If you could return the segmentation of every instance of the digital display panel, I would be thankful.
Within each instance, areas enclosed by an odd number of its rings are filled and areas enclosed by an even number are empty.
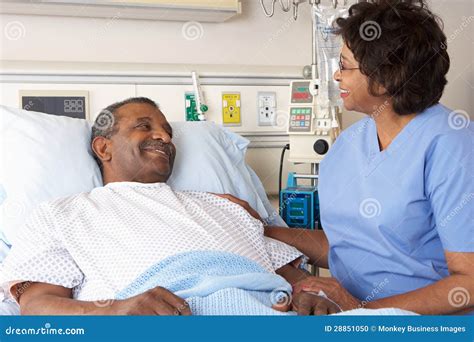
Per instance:
[[[309,81],[303,81],[299,82],[293,82],[292,84],[291,95],[291,103],[296,104],[309,104],[313,102],[313,97],[310,92],[309,89]]]

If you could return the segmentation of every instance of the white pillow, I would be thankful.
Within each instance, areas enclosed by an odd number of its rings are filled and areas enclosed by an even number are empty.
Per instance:
[[[175,190],[192,190],[219,193],[228,193],[245,200],[263,217],[268,217],[267,212],[245,163],[245,151],[248,144],[247,140],[210,122],[172,122],[173,132],[173,142],[176,147],[176,157],[173,172],[167,183]]]
[[[102,186],[100,172],[90,149],[90,125],[84,120],[33,112],[0,106],[0,135],[2,142],[0,161],[0,189],[4,195],[0,195],[0,239],[2,230],[8,243],[14,243],[15,234],[35,206],[41,202],[82,192],[87,192],[98,186]],[[264,218],[272,215],[272,209],[261,183],[250,168],[245,163],[245,152],[249,141],[212,123],[194,122],[173,122],[174,132],[173,141],[178,149],[173,173],[168,183],[176,190],[192,190],[231,194],[247,201]]]
[[[246,165],[246,169],[249,174],[251,180],[254,188],[259,196],[264,206],[266,211],[266,215],[262,213],[259,214],[265,219],[267,224],[277,226],[283,227],[287,227],[286,223],[281,217],[272,205],[267,196],[263,185],[261,181],[257,175],[252,168],[248,165]],[[243,158],[244,157],[248,146],[250,142],[249,140],[231,131],[226,128],[223,128],[224,133],[226,134],[229,139],[231,139],[241,152]]]
[[[101,185],[101,179],[98,167],[92,157],[90,149],[90,125],[84,120],[22,110],[0,106],[0,135],[2,142],[0,153],[0,184],[3,188],[5,198],[0,205],[0,229],[10,243],[14,243],[15,233],[35,206],[41,202],[90,190]]]

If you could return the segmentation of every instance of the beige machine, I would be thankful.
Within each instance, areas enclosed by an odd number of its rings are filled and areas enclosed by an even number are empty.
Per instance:
[[[289,117],[288,130],[290,141],[289,161],[296,163],[304,163],[319,164],[334,142],[339,131],[340,108],[336,106],[324,108],[318,105],[317,101],[318,97],[315,91],[316,87],[313,80],[300,80],[296,81],[292,81],[290,87],[290,94]]]

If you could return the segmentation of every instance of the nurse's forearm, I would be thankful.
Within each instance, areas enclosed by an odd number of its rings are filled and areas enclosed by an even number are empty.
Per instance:
[[[467,275],[455,274],[441,280],[431,285],[400,295],[385,298],[366,304],[365,307],[373,309],[394,307],[414,312],[425,315],[460,314],[474,310],[474,284],[472,276]]]
[[[267,226],[265,229],[265,235],[272,238],[282,241],[293,246],[309,257],[311,263],[319,267],[328,268],[328,255],[329,245],[325,234],[323,230],[314,230],[294,228],[288,228]]]
[[[286,279],[285,280],[292,285],[293,285],[302,280],[308,277],[309,275],[308,273],[290,264],[288,264],[274,271],[279,275]]]

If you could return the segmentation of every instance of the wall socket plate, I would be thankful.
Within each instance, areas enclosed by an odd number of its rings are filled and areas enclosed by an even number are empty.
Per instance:
[[[258,92],[257,97],[257,110],[258,126],[272,126],[276,125],[276,92]]]
[[[222,118],[224,126],[241,126],[241,97],[240,92],[222,92]]]

